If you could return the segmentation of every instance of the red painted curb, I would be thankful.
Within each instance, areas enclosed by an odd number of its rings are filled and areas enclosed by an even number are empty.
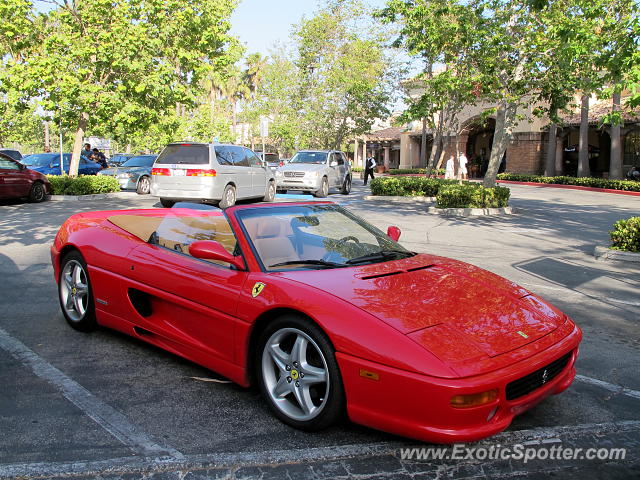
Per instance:
[[[573,185],[551,184],[547,184],[531,182],[525,182],[502,180],[497,180],[496,183],[514,184],[521,185],[540,187],[559,188],[579,190],[589,191],[596,192],[617,194],[635,196],[640,196],[640,192],[609,189],[602,188]]]

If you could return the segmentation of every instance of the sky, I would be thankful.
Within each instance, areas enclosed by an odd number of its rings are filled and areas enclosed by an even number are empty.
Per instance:
[[[320,5],[326,3],[321,0],[241,0],[231,18],[232,27],[230,31],[242,41],[247,47],[247,53],[260,53],[266,56],[275,43],[286,43],[289,37],[292,25],[297,24],[305,16],[309,19]],[[377,7],[385,5],[385,0],[363,0],[365,4]]]

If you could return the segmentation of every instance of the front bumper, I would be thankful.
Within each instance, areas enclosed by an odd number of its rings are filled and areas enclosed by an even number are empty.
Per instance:
[[[284,177],[278,176],[276,179],[277,189],[282,190],[301,190],[316,191],[320,189],[322,177]]]
[[[577,327],[560,342],[535,355],[490,373],[461,379],[443,379],[396,369],[341,353],[336,354],[342,375],[347,399],[347,411],[351,421],[392,433],[428,442],[443,443],[467,442],[474,441],[496,434],[509,426],[515,416],[524,412],[551,395],[560,393],[570,386],[576,374],[575,365],[581,333]],[[528,375],[568,353],[570,357],[564,368],[551,380],[527,394],[512,400],[506,400],[506,385]],[[452,396],[484,392],[493,389],[498,389],[498,398],[491,403],[469,408],[454,408],[449,404]],[[376,373],[378,377],[375,381],[362,375],[361,371]]]
[[[136,189],[137,187],[137,183],[138,177],[134,178],[128,177],[116,177],[120,186],[121,189],[125,190]]]

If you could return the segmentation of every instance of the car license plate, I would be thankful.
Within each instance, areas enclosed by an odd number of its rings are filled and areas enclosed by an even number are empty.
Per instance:
[[[173,175],[176,176],[185,176],[185,170],[183,169],[174,169],[173,171]]]

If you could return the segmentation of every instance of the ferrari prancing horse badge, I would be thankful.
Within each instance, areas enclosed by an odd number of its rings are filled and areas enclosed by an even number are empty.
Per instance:
[[[259,295],[260,295],[266,285],[264,283],[260,282],[256,282],[253,287],[252,290],[252,297],[255,298]]]

